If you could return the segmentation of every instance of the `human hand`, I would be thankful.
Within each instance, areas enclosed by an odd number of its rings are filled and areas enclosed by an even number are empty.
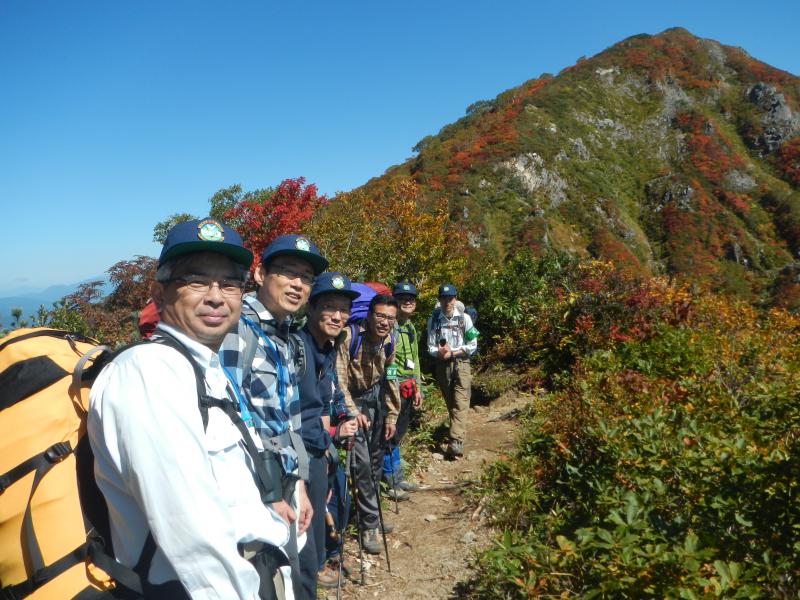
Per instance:
[[[303,534],[309,528],[313,514],[313,509],[307,494],[304,481],[300,481],[298,485],[298,508],[300,515],[298,522],[298,536]]]
[[[370,427],[370,422],[367,416],[363,413],[359,413],[355,419],[357,426],[366,430]]]
[[[296,520],[296,516],[295,512],[289,504],[284,500],[279,500],[281,501],[273,502],[271,506],[274,512],[280,516],[289,526]]]
[[[422,405],[423,397],[420,391],[416,389],[415,396],[413,402],[413,406],[414,408],[418,408]]]
[[[386,423],[384,427],[384,435],[386,440],[387,440],[391,439],[394,435],[396,430],[396,426],[397,425],[393,424]]]
[[[353,436],[356,433],[359,426],[357,419],[353,418],[341,423],[337,426],[337,430],[336,435],[339,440]]]

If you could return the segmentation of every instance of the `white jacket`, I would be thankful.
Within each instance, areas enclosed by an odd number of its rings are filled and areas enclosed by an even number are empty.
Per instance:
[[[157,547],[148,578],[152,584],[179,579],[194,599],[258,599],[259,577],[253,566],[239,555],[236,544],[257,541],[282,547],[289,537],[286,523],[261,501],[250,460],[238,430],[220,409],[210,408],[208,426],[204,432],[198,401],[194,372],[189,362],[172,348],[155,344],[139,345],[122,353],[101,372],[91,390],[87,432],[95,457],[95,478],[108,503],[113,545],[117,560],[130,567],[137,563],[149,531],[153,533]],[[203,370],[208,393],[215,398],[231,398],[226,377],[215,353],[165,324],[157,326],[177,338],[189,351]]]

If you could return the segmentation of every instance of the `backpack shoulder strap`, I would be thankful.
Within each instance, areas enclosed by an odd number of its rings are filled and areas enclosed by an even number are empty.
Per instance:
[[[198,405],[203,422],[204,430],[208,425],[208,416],[209,408],[213,407],[218,408],[226,414],[239,431],[246,450],[252,461],[258,479],[260,483],[259,490],[263,502],[268,504],[282,498],[282,490],[280,485],[275,486],[276,473],[268,470],[264,454],[257,447],[247,427],[241,418],[236,405],[231,401],[211,397],[206,393],[204,376],[200,367],[185,347],[172,336],[165,335],[152,342],[163,343],[175,349],[190,362],[195,374],[198,398]],[[268,461],[272,464],[276,461]]]
[[[252,368],[253,361],[258,350],[259,344],[259,330],[257,325],[251,320],[242,314],[239,320],[239,326],[237,331],[240,341],[244,343],[244,351],[242,357],[242,381],[247,381],[247,374]]]
[[[384,347],[385,356],[387,360],[391,356],[395,349],[395,340],[394,331],[390,331],[389,336],[389,344],[385,344]]]
[[[297,382],[303,378],[307,365],[307,361],[305,344],[299,334],[293,332],[289,334],[287,342],[290,350],[290,355],[294,357],[296,376]]]
[[[441,337],[442,327],[441,320],[442,312],[441,307],[437,306],[433,311],[431,317],[431,325],[434,331],[437,339]]]
[[[208,424],[208,408],[203,406],[202,398],[206,397],[205,379],[200,367],[185,347],[174,337],[163,331],[159,331],[160,337],[148,339],[145,343],[159,343],[171,347],[182,355],[190,364],[194,373],[197,393],[201,415],[203,419],[203,426],[205,431]]]
[[[398,327],[392,331],[398,333],[398,338],[401,339],[403,338],[399,337],[405,335],[411,344],[415,343],[416,337],[416,330],[412,322],[410,320],[402,327]]]
[[[348,324],[350,331],[351,336],[349,348],[349,353],[351,360],[355,358],[360,348],[361,344],[361,339],[362,335],[360,327],[357,322],[352,322]]]

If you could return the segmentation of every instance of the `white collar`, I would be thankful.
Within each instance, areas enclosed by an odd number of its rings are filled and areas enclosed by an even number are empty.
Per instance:
[[[219,359],[218,354],[199,342],[189,337],[184,333],[160,320],[156,328],[156,333],[160,329],[172,336],[184,346],[203,369],[207,369],[219,366]]]

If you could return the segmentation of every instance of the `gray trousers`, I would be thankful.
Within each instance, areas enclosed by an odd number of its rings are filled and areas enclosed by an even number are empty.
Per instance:
[[[452,360],[448,361],[437,361],[435,369],[436,378],[447,407],[450,419],[449,435],[450,441],[464,442],[466,435],[466,417],[470,406],[471,388],[471,371],[470,362],[466,360]]]
[[[381,401],[381,384],[376,384],[365,393],[354,398],[354,402],[370,421],[370,428],[366,431],[359,429],[355,436],[351,459],[352,476],[357,490],[357,507],[362,525],[366,530],[379,527],[378,497],[376,487],[381,483],[383,458],[385,443],[383,432],[385,416]]]

